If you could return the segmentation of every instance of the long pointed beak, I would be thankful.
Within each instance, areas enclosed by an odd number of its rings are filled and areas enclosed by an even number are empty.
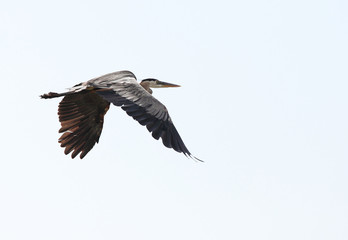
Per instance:
[[[174,87],[180,87],[182,86],[170,83],[159,81],[156,82],[156,87],[159,88]]]

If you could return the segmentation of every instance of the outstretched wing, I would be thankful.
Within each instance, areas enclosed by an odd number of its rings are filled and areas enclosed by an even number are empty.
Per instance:
[[[107,101],[110,102],[126,111],[129,116],[138,121],[141,125],[145,126],[155,139],[161,138],[164,145],[169,148],[172,148],[176,151],[182,153],[186,156],[199,160],[192,155],[185,145],[174,125],[165,106],[139,85],[134,77],[130,75],[126,75],[128,76],[112,81],[112,83],[101,78],[88,81],[88,85],[95,88],[97,93]]]
[[[93,147],[99,140],[103,128],[104,116],[108,110],[110,103],[102,98],[93,90],[84,90],[82,91],[66,95],[60,103],[58,110],[59,120],[62,126],[59,131],[62,135],[58,140],[61,145],[65,149],[64,153],[68,154],[72,151],[71,157],[74,158],[80,153],[81,160]]]

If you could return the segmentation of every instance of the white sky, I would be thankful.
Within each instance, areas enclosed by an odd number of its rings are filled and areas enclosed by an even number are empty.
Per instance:
[[[146,239],[157,240],[200,239],[262,239],[269,240],[348,239],[348,118],[347,109],[348,72],[348,2],[343,0],[301,1],[178,1],[1,1],[0,6],[0,24],[1,123],[2,127],[0,173],[0,239]],[[100,141],[82,162],[65,155],[57,142],[59,125],[57,114],[58,100],[42,100],[37,96],[48,91],[61,91],[78,83],[111,72],[125,69],[130,70],[140,79],[154,77],[164,81],[180,84],[183,88],[154,90],[154,96],[166,105],[176,126],[189,150],[196,156],[206,161],[202,164],[191,160],[153,140],[147,130],[113,105],[108,113]]]

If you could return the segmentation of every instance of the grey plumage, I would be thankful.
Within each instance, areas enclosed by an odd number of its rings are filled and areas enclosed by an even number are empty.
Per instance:
[[[178,85],[162,82],[155,79],[145,79],[139,84],[136,79],[135,75],[129,71],[120,71],[101,76],[79,84],[74,86],[67,92],[59,94],[53,92],[40,96],[43,98],[52,98],[64,96],[63,100],[60,102],[58,113],[62,128],[58,131],[64,133],[59,140],[62,147],[65,147],[65,154],[69,154],[73,150],[72,158],[76,157],[79,153],[81,159],[90,151],[98,140],[102,131],[104,116],[108,110],[111,103],[122,108],[130,116],[144,126],[151,132],[153,137],[158,140],[160,137],[165,146],[183,154],[188,157],[201,161],[192,155],[185,145],[174,125],[165,106],[150,94],[152,93],[151,87],[178,87]]]

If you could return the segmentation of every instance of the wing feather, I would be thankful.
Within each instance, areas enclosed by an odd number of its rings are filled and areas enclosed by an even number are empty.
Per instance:
[[[81,159],[88,153],[99,140],[103,128],[104,116],[108,110],[110,103],[102,98],[92,90],[85,90],[79,92],[67,95],[62,100],[59,105],[58,113],[61,124],[60,133],[63,133],[59,140],[61,147],[65,148],[64,154],[72,152],[71,157],[74,158],[80,154]]]
[[[115,106],[119,106],[130,116],[142,125],[146,126],[149,132],[152,133],[153,138],[157,139],[161,138],[163,143],[166,147],[171,148],[178,152],[183,153],[187,156],[199,160],[192,155],[185,145],[174,125],[165,106],[138,84],[135,78],[129,77],[127,80],[123,79],[119,81],[114,81],[112,85],[106,85],[98,79],[89,81],[88,84],[96,89],[96,93],[102,97],[107,101],[114,104]]]

